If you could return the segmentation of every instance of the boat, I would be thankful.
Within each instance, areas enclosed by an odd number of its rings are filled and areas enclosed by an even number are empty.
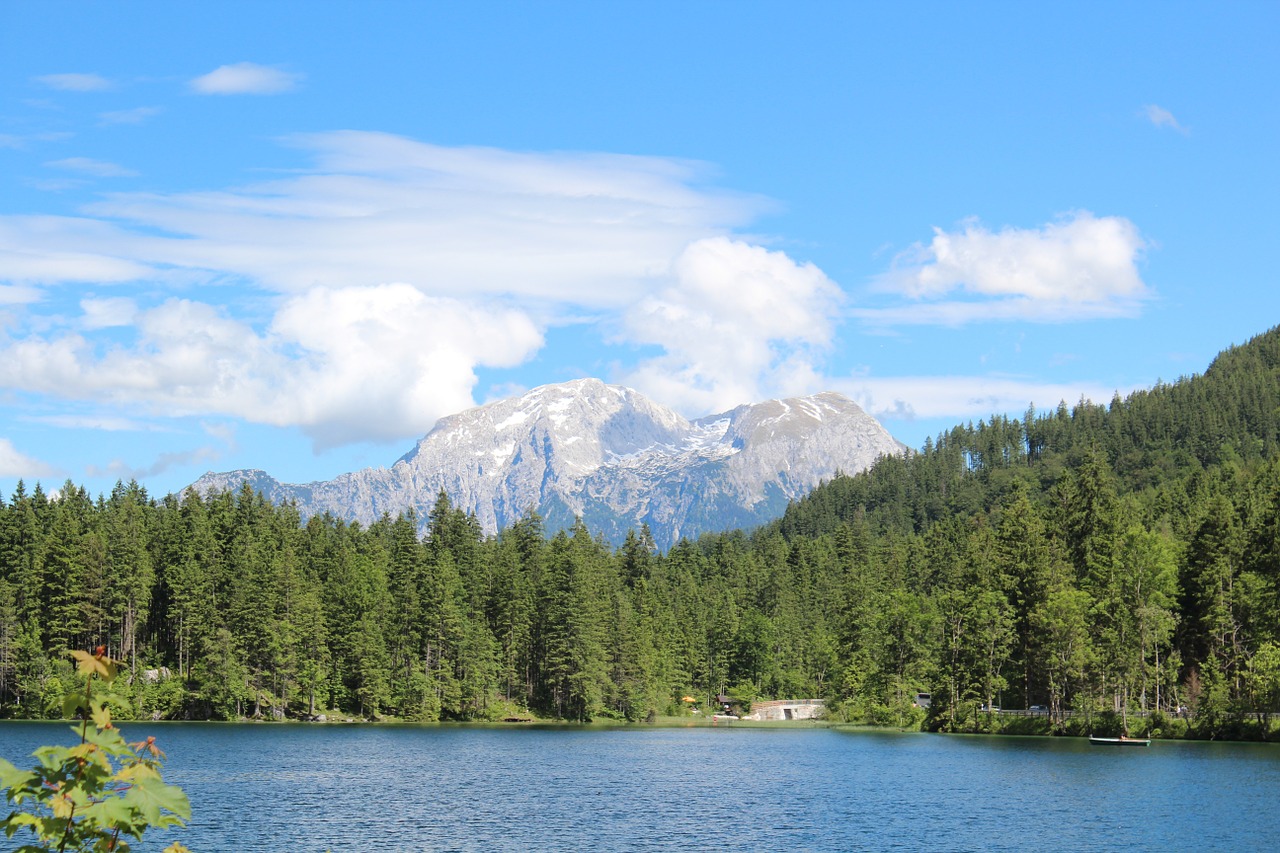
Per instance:
[[[1129,746],[1149,746],[1151,742],[1150,739],[1125,737],[1104,737],[1090,736],[1089,740],[1091,744],[1096,745]]]

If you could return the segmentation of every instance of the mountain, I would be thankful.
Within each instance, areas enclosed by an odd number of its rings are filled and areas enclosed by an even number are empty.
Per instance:
[[[790,502],[836,474],[862,471],[882,455],[901,453],[905,448],[853,402],[836,393],[764,402],[691,421],[625,387],[585,379],[533,389],[527,394],[447,416],[390,468],[369,468],[322,482],[285,485],[259,469],[205,474],[191,486],[199,492],[239,489],[245,483],[273,502],[295,501],[304,517],[326,512],[369,525],[385,512],[394,517],[412,506],[423,524],[441,489],[455,506],[475,514],[486,532],[494,532],[536,509],[550,531],[568,526],[580,515],[590,530],[615,543],[645,522],[661,547],[702,532],[754,526],[778,517]]]
[[[790,505],[773,526],[788,538],[822,536],[854,523],[867,529],[909,535],[926,531],[935,521],[969,517],[1001,505],[1016,481],[1032,499],[1048,503],[1060,483],[1100,453],[1119,496],[1135,495],[1164,514],[1176,533],[1190,535],[1178,526],[1199,524],[1197,505],[1227,482],[1242,483],[1246,473],[1274,460],[1280,477],[1280,330],[1279,326],[1220,353],[1205,371],[1100,403],[1085,400],[1040,411],[1030,407],[1022,420],[996,414],[977,424],[958,425],[925,442],[920,452],[891,458],[856,476],[833,478]],[[1270,574],[1280,579],[1280,536],[1271,533],[1275,544],[1254,550],[1250,558],[1276,560]],[[1280,498],[1280,484],[1267,492]]]

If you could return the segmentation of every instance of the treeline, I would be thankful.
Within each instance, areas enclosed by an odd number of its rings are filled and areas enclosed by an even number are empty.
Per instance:
[[[1184,717],[1201,736],[1265,734],[1280,697],[1280,331],[1222,353],[1206,373],[1099,405],[1088,403],[955,428],[908,456],[883,459],[867,473],[828,482],[762,530],[702,536],[659,554],[643,529],[612,549],[580,524],[552,535],[533,514],[491,538],[442,494],[420,533],[412,514],[362,527],[325,516],[302,522],[294,508],[273,506],[251,491],[152,499],[134,483],[95,500],[69,482],[55,497],[20,487],[0,509],[0,714],[44,717],[61,706],[66,649],[104,646],[132,670],[120,712],[176,718],[307,715],[320,711],[421,720],[501,718],[529,713],[571,719],[646,718],[724,693],[745,704],[756,698],[822,696],[843,719],[960,730],[980,723],[983,706],[1048,706],[1052,726],[1103,716],[1124,726],[1133,712]],[[927,718],[914,703],[920,691],[933,694]]]
[[[274,506],[253,491],[151,499],[134,483],[96,501],[68,482],[55,498],[19,487],[0,513],[0,708],[9,716],[56,716],[69,678],[65,650],[103,646],[132,673],[119,713],[170,718],[298,717],[334,710],[366,718],[390,716],[413,720],[502,718],[529,712],[579,721],[603,716],[634,720],[679,710],[686,694],[704,699],[731,687],[745,701],[762,692],[822,694],[837,668],[835,641],[806,624],[806,615],[830,598],[820,589],[800,590],[787,563],[769,560],[740,533],[679,545],[661,557],[643,530],[614,551],[580,525],[549,537],[533,514],[492,538],[441,494],[421,538],[414,515],[386,518],[367,528],[322,516],[301,523],[295,508]]]
[[[1068,710],[1125,716],[1133,710],[1189,716],[1192,731],[1208,736],[1266,734],[1267,716],[1280,708],[1280,329],[1221,353],[1205,373],[1098,405],[1085,401],[1041,414],[1031,407],[1023,420],[1002,417],[954,428],[907,457],[885,458],[863,476],[839,478],[790,506],[784,517],[757,535],[781,532],[789,543],[838,543],[852,536],[880,554],[884,566],[899,560],[911,568],[905,575],[890,569],[872,573],[877,599],[903,624],[900,665],[887,669],[855,629],[843,649],[851,658],[870,648],[868,672],[881,681],[933,685],[931,726],[961,727],[975,704],[1048,705],[1058,726]],[[875,609],[850,623],[865,629],[886,613]]]

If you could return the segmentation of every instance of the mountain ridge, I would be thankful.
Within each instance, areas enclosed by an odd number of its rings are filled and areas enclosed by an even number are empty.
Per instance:
[[[646,523],[661,546],[704,532],[760,524],[780,516],[788,503],[839,472],[852,473],[866,468],[882,455],[907,449],[853,402],[834,392],[743,405],[692,421],[628,388],[591,378],[551,385],[444,417],[389,468],[373,467],[306,484],[282,483],[260,468],[205,474],[190,486],[199,492],[233,490],[246,483],[275,503],[294,501],[304,516],[326,513],[369,525],[385,512],[394,516],[413,507],[422,523],[442,490],[456,507],[475,513],[484,531],[491,534],[533,510],[542,515],[549,530],[568,526],[580,516],[592,531],[616,542],[628,531]]]

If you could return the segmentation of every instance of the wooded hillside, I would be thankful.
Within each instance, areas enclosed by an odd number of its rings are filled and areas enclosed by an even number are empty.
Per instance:
[[[386,518],[367,528],[321,517],[302,524],[293,508],[272,506],[250,491],[153,499],[133,483],[95,500],[69,482],[55,496],[21,486],[0,509],[0,713],[13,717],[57,714],[65,684],[64,650],[105,645],[134,669],[127,713],[168,717],[299,716],[322,710],[413,719],[506,717],[524,710],[578,720],[604,716],[634,719],[680,710],[681,698],[825,696],[837,715],[901,725],[924,716],[911,702],[920,690],[933,693],[928,726],[960,729],[975,720],[980,705],[1047,706],[1059,726],[1069,712],[1186,710],[1200,734],[1230,733],[1280,704],[1280,329],[1222,353],[1205,373],[1100,405],[1085,402],[955,428],[906,457],[885,457],[867,473],[828,482],[763,530],[702,536],[659,554],[641,530],[614,552],[580,525],[548,536],[534,515],[490,538],[442,496],[420,541],[414,517]]]

